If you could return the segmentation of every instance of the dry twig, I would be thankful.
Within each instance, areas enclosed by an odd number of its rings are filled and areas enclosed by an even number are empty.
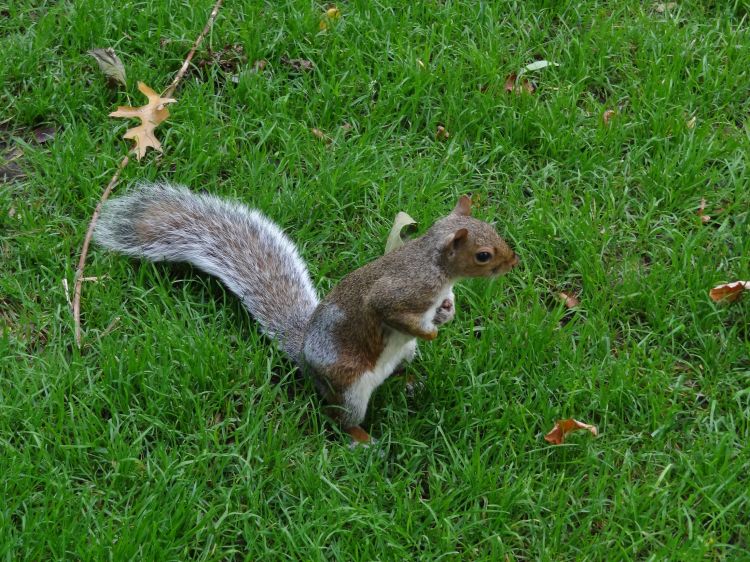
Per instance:
[[[85,279],[83,275],[88,250],[95,226],[103,205],[106,201],[117,182],[122,171],[129,162],[129,157],[125,156],[121,161],[116,172],[103,192],[90,220],[87,232],[82,246],[79,260],[75,275],[74,292],[72,306],[74,322],[74,331],[76,344],[80,350],[82,337],[81,333],[80,310],[82,284]],[[202,31],[195,40],[193,46],[172,82],[161,97],[171,97],[184,76],[195,53],[215,20],[223,0],[217,0]]]
[[[103,205],[107,199],[118,179],[123,168],[128,164],[129,159],[126,155],[120,163],[116,172],[105,189],[94,211],[84,240],[78,265],[76,269],[75,280],[74,284],[73,309],[75,336],[76,343],[79,348],[81,347],[80,304],[82,286],[84,279],[83,273],[88,250],[95,226]]]
[[[208,20],[202,31],[196,39],[192,48],[172,82],[162,95],[162,97],[170,98],[173,94],[184,75],[189,67],[190,62],[205,36],[210,29],[217,15],[223,1],[224,0],[217,0],[211,12]]]

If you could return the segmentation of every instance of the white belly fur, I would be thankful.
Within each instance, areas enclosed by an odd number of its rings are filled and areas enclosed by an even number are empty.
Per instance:
[[[413,336],[396,331],[392,331],[388,337],[386,344],[373,369],[362,374],[359,378],[347,391],[347,402],[350,408],[355,408],[361,410],[351,412],[358,418],[364,418],[371,394],[378,387],[387,379],[404,359],[413,357],[416,348],[417,342]],[[431,331],[434,327],[432,320],[437,309],[446,298],[454,299],[452,284],[447,286],[438,296],[433,305],[427,310],[422,319],[422,323],[425,331]]]

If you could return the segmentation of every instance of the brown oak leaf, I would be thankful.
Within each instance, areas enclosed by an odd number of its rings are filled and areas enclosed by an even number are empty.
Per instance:
[[[125,139],[135,139],[133,150],[139,160],[144,156],[148,146],[162,153],[161,144],[154,134],[155,128],[169,117],[169,112],[166,105],[178,101],[172,98],[163,98],[142,82],[138,82],[138,89],[150,100],[146,105],[138,107],[122,106],[108,115],[113,117],[136,118],[141,119],[141,125],[128,129],[124,135]]]
[[[563,420],[559,420],[550,432],[545,435],[544,439],[548,442],[552,444],[558,445],[563,443],[568,432],[580,430],[588,430],[592,435],[597,436],[598,434],[598,430],[596,426],[586,424],[571,418]]]

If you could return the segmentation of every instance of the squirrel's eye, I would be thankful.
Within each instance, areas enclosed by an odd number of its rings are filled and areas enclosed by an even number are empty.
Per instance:
[[[475,257],[477,261],[481,263],[485,263],[489,262],[492,257],[491,253],[487,252],[478,252]]]

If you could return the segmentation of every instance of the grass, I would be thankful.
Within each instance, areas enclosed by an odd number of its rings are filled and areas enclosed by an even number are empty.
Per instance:
[[[158,129],[166,151],[127,166],[120,192],[135,180],[161,178],[248,202],[274,217],[299,243],[322,293],[349,271],[380,255],[393,215],[405,209],[424,227],[451,208],[459,194],[473,192],[482,201],[478,216],[495,221],[520,255],[523,267],[495,283],[466,282],[457,290],[458,317],[409,369],[426,381],[416,398],[406,397],[399,380],[388,381],[376,395],[367,426],[381,440],[378,450],[352,450],[321,414],[310,384],[297,382],[291,366],[219,283],[186,267],[142,263],[94,248],[89,257],[83,300],[84,348],[76,350],[62,280],[71,280],[90,214],[127,146],[121,135],[130,124],[106,116],[117,105],[143,103],[134,82],[166,87],[210,12],[211,0],[134,2],[20,0],[3,9],[0,21],[0,153],[18,147],[26,177],[0,184],[0,557],[5,560],[446,559],[459,560],[750,559],[750,371],[749,300],[717,307],[706,296],[712,284],[750,277],[750,195],[748,183],[750,57],[747,2],[682,1],[661,14],[649,1],[342,2],[340,22],[323,34],[317,28],[326,5],[313,2],[228,2],[177,95],[170,120]],[[126,91],[109,89],[86,50],[112,45],[125,62],[130,82]],[[540,57],[560,64],[532,74],[539,88],[532,96],[505,93],[506,76]],[[558,418],[574,417],[599,426],[600,437],[574,433],[563,446],[551,447],[542,438]],[[240,44],[248,61],[212,64],[208,51]],[[283,56],[313,60],[314,71],[297,73],[280,62]],[[581,307],[569,312],[554,297],[559,290],[580,294]],[[55,127],[55,139],[39,145],[32,131],[43,124]],[[712,218],[706,225],[696,214],[702,197]],[[314,126],[331,137],[329,145],[310,134]],[[435,140],[438,124],[450,131],[448,141]],[[251,70],[259,58],[269,61],[262,73]],[[617,111],[608,126],[601,117],[608,108]]]

